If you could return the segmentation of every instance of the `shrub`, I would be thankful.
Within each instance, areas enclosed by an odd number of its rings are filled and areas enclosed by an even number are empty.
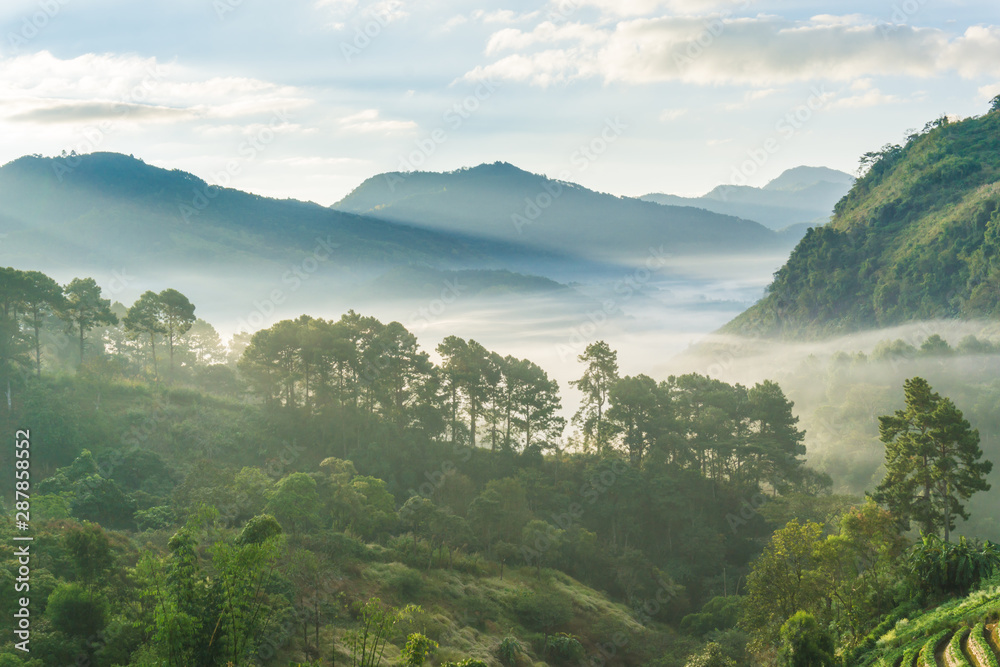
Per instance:
[[[548,633],[572,619],[572,604],[564,595],[553,592],[527,592],[517,596],[514,601],[513,607],[515,612],[522,624],[532,630]]]
[[[514,637],[507,636],[501,641],[498,650],[498,658],[505,667],[514,667],[517,662],[517,656],[524,651],[521,645]]]
[[[546,641],[546,654],[551,657],[552,661],[558,664],[567,664],[581,661],[584,654],[584,649],[582,645],[575,636],[565,633],[560,633],[553,636],[549,636]]]

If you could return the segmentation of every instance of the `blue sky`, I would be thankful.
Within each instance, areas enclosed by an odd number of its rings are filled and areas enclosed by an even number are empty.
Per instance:
[[[400,169],[446,170],[499,160],[615,194],[638,195],[656,191],[698,196],[719,183],[763,184],[787,168],[805,163],[854,171],[859,156],[942,114],[965,116],[982,113],[1000,89],[1000,10],[994,0],[783,1],[719,0],[555,0],[550,3],[387,0],[6,0],[0,9],[0,163],[31,153],[110,150],[133,154],[154,165],[191,171],[209,181],[267,195],[334,203],[371,174]]]

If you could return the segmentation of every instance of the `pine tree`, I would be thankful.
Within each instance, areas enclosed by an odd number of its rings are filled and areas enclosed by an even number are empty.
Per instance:
[[[897,515],[906,528],[915,521],[925,533],[936,533],[942,529],[945,541],[949,541],[956,515],[968,520],[969,516],[962,502],[976,492],[989,490],[990,486],[985,480],[992,468],[992,462],[983,461],[978,430],[974,430],[951,400],[933,392],[926,380],[917,376],[904,382],[906,410],[896,410],[894,415],[880,417],[880,439],[886,446],[885,477],[872,496]]]

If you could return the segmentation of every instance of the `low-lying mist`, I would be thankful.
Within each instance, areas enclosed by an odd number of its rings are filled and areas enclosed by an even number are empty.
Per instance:
[[[984,458],[996,464],[989,478],[996,492],[1000,486],[1000,324],[985,322],[938,320],[858,333],[821,341],[761,340],[711,334],[698,345],[659,366],[656,375],[698,372],[731,382],[752,384],[766,378],[777,381],[795,405],[794,410],[806,434],[808,464],[832,476],[835,492],[859,495],[874,488],[883,477],[884,446],[879,440],[878,417],[904,408],[903,382],[917,375],[926,379],[937,393],[952,399],[973,427],[979,430]],[[995,540],[1000,538],[1000,495],[995,492],[975,495],[970,502],[971,521],[958,524],[958,532]]]

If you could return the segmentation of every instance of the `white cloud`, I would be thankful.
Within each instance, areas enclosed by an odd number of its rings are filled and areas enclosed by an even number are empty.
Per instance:
[[[690,15],[699,14],[718,9],[747,9],[751,4],[750,0],[579,0],[579,5],[598,8],[603,14],[622,17],[631,16],[646,16],[666,10],[675,14]],[[558,7],[560,3],[553,3]]]
[[[754,90],[746,92],[740,102],[726,104],[724,108],[728,111],[733,111],[746,108],[756,101],[764,99],[782,91],[782,89],[774,88],[765,88],[767,89]]]
[[[511,24],[530,20],[538,17],[541,12],[537,11],[521,14],[519,14],[511,10],[498,10],[493,11],[477,10],[472,13],[472,18],[486,24]]]
[[[864,108],[901,102],[902,100],[896,96],[882,93],[878,88],[871,88],[860,94],[838,99],[829,104],[829,108]]]
[[[416,128],[417,124],[412,121],[384,120],[380,118],[380,112],[376,109],[368,109],[339,119],[339,123],[343,129],[353,132],[370,133],[381,133],[385,134],[409,131]]]
[[[550,45],[562,42],[569,42],[584,46],[596,46],[606,41],[604,35],[589,26],[577,23],[558,26],[551,22],[547,21],[540,24],[528,33],[514,28],[506,28],[495,33],[490,37],[485,50],[486,55],[494,55],[506,51],[519,51],[538,44]]]
[[[659,120],[662,122],[671,122],[682,117],[688,113],[688,109],[664,109],[659,116]]]
[[[1000,94],[1000,82],[983,86],[978,89],[978,93],[983,100],[990,101]]]
[[[600,76],[605,82],[644,83],[678,81],[706,85],[729,84],[764,86],[807,80],[849,80],[880,75],[928,77],[956,70],[962,77],[974,77],[990,71],[1000,59],[1000,27],[975,27],[956,37],[937,29],[900,26],[888,34],[872,23],[859,23],[857,17],[838,22],[827,16],[805,21],[793,21],[779,17],[729,18],[717,17],[663,17],[625,20],[606,25],[579,23],[557,26],[547,21],[528,32],[508,28],[493,34],[487,46],[487,56],[513,52],[489,64],[477,66],[465,76],[470,79],[491,77],[542,85]]]
[[[314,6],[325,13],[332,21],[326,26],[335,30],[341,30],[352,24],[374,20],[384,25],[409,17],[409,13],[401,0],[317,0]]]
[[[229,119],[291,111],[308,105],[312,102],[295,88],[246,77],[223,77],[205,78],[178,65],[160,63],[154,58],[89,54],[70,59],[60,59],[43,50],[34,54],[0,60],[0,102],[6,115],[22,121],[75,123],[102,119],[179,121],[200,118]]]
[[[469,19],[463,15],[455,15],[443,24],[441,28],[441,32],[448,32],[468,22]]]

